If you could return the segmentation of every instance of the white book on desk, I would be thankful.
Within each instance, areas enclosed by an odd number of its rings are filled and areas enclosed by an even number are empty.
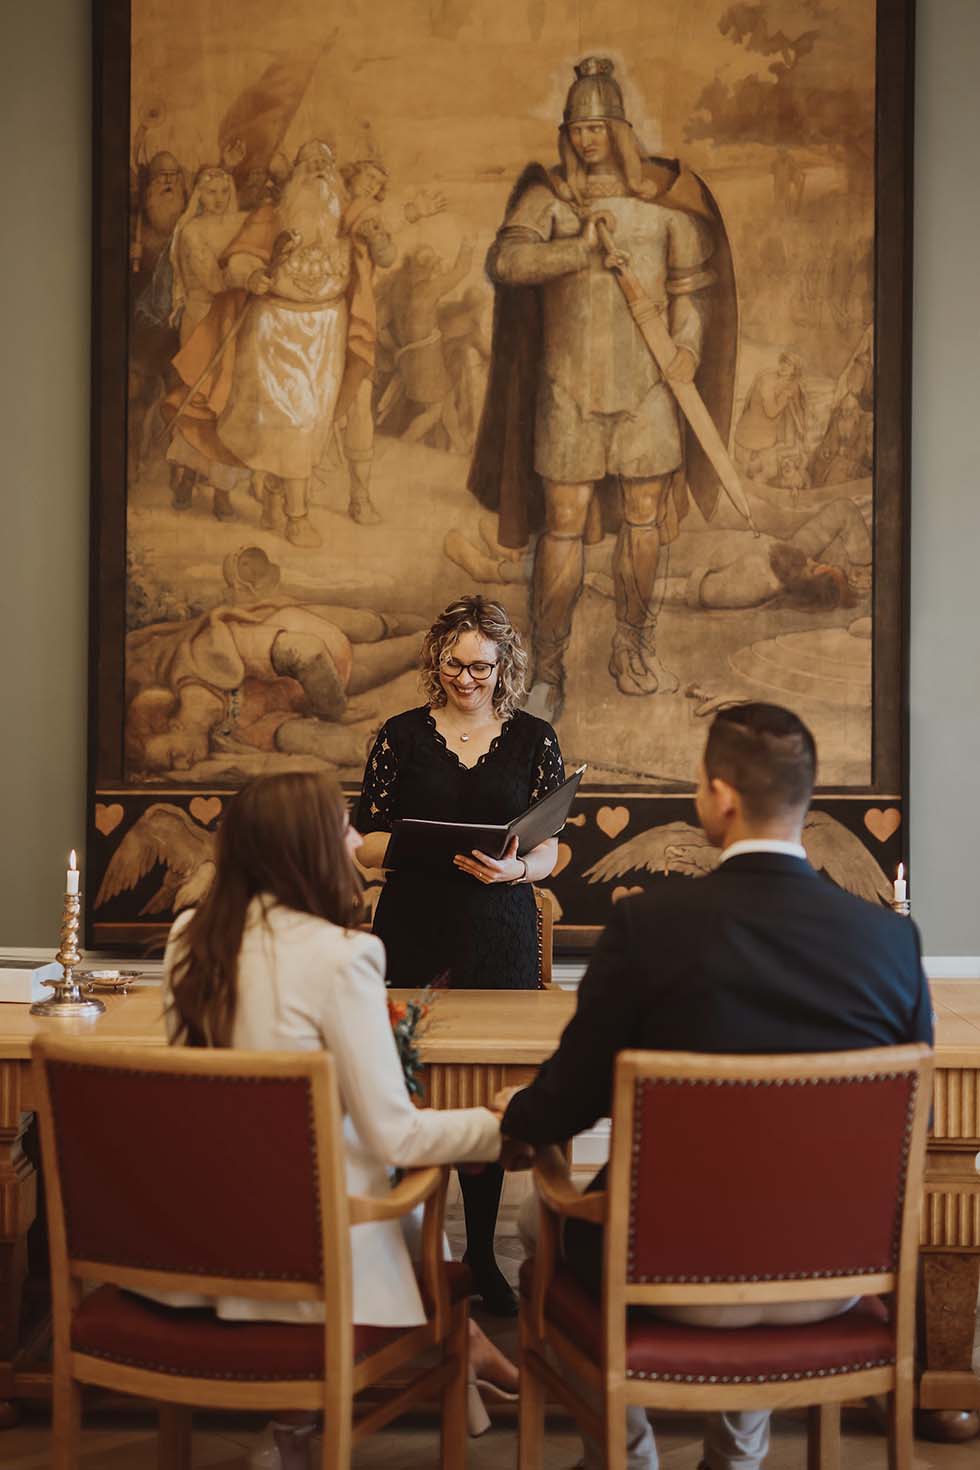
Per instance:
[[[62,978],[62,966],[58,961],[42,962],[12,959],[0,956],[0,1003],[31,1003],[49,998],[53,992],[45,982]]]

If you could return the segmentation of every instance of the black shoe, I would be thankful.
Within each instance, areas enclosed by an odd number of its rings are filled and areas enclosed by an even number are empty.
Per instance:
[[[518,1314],[518,1303],[516,1295],[494,1261],[478,1270],[464,1253],[463,1263],[469,1267],[473,1280],[474,1294],[480,1298],[484,1309],[491,1315],[507,1318],[515,1318]]]

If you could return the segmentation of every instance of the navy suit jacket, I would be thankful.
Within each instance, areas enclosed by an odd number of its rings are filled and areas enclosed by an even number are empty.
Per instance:
[[[802,859],[773,852],[734,855],[705,878],[667,880],[648,894],[619,902],[580,984],[576,1013],[533,1083],[513,1098],[502,1122],[503,1134],[538,1145],[563,1141],[588,1128],[610,1111],[613,1070],[617,1052],[629,1048],[741,1054],[839,1051],[933,1040],[932,1011],[915,924],[840,890]]]

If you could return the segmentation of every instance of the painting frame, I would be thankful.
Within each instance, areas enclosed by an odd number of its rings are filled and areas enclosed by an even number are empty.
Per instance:
[[[128,953],[159,947],[168,922],[139,914],[147,891],[134,895],[131,915],[105,920],[94,905],[115,844],[160,792],[159,787],[136,788],[124,782],[125,653],[127,572],[127,283],[130,201],[130,0],[96,0],[93,9],[93,281],[91,453],[91,549],[86,942],[91,948]],[[861,788],[817,787],[815,810],[834,813],[854,836],[872,847],[885,872],[908,856],[908,675],[912,214],[914,0],[876,0],[874,253],[875,349],[874,483],[875,487],[872,690],[873,727],[872,780]],[[691,819],[690,787],[584,788],[578,830],[569,830],[569,858],[552,885],[561,907],[555,945],[570,956],[588,950],[600,933],[611,890],[590,893],[582,875],[598,861],[611,831]],[[216,783],[215,788],[167,786],[167,798],[189,811],[195,802],[201,828],[211,832],[231,789]],[[628,877],[610,895],[631,889]]]

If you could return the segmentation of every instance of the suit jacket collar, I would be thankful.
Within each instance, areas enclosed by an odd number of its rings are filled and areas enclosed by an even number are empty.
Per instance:
[[[808,861],[794,856],[772,852],[753,852],[734,855],[714,869],[710,876],[720,878],[736,874],[756,873],[761,875],[778,876],[817,877],[816,872]]]

